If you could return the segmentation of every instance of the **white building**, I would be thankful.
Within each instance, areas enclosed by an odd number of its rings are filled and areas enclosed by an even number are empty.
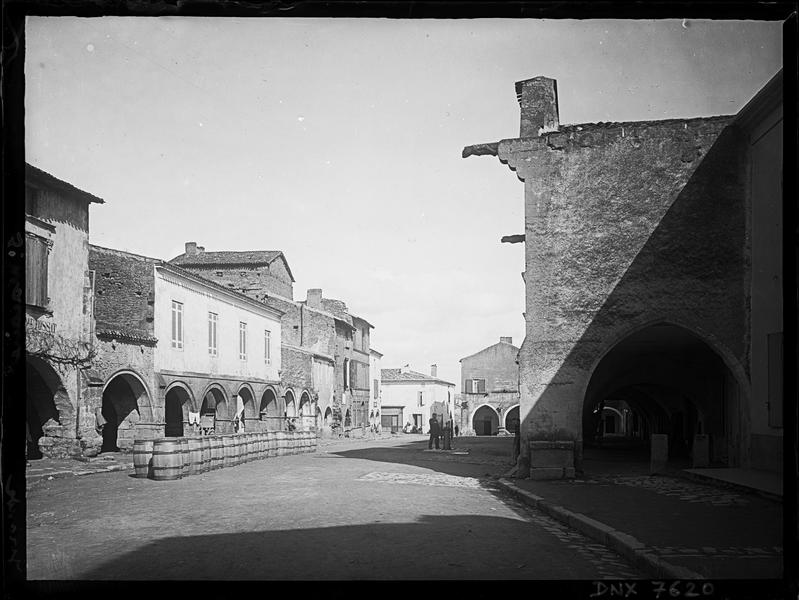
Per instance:
[[[455,384],[437,378],[437,366],[432,364],[430,376],[411,370],[406,366],[399,369],[381,369],[382,402],[381,423],[384,430],[400,431],[408,423],[425,433],[429,432],[429,419],[433,413],[440,415],[443,422],[451,421],[454,413]]]

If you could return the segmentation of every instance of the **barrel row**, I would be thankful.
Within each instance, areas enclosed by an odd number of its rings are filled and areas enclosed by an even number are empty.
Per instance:
[[[136,440],[133,445],[135,477],[159,480],[172,480],[221,468],[233,466],[260,459],[315,451],[317,443],[316,435],[312,432],[264,432],[216,435],[199,437],[169,437],[152,440]]]

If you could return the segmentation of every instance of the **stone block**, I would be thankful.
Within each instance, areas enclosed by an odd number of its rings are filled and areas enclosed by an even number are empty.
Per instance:
[[[548,480],[574,478],[575,474],[574,468],[554,467],[530,467],[530,479],[535,480]]]
[[[664,471],[668,460],[668,436],[665,434],[651,434],[651,441],[650,472],[652,474],[660,473]]]
[[[708,467],[710,464],[710,451],[709,436],[706,434],[696,434],[694,437],[692,452],[692,468],[699,468]]]

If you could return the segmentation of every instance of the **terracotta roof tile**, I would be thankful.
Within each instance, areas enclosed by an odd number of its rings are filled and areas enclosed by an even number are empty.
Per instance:
[[[448,385],[455,385],[453,383],[415,371],[409,370],[403,373],[401,369],[381,369],[381,378],[383,382],[392,381],[420,381],[442,383]]]

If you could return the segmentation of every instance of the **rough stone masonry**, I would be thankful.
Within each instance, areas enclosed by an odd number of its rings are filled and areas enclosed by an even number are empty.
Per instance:
[[[525,229],[526,337],[519,353],[522,438],[520,473],[529,469],[530,447],[535,442],[570,442],[578,472],[581,467],[584,401],[591,373],[603,356],[616,344],[637,329],[656,322],[676,323],[707,341],[739,380],[746,379],[747,365],[746,307],[748,302],[746,252],[747,241],[744,157],[735,127],[727,127],[731,116],[639,122],[559,125],[556,81],[543,76],[516,83],[521,110],[521,137],[464,148],[463,156],[493,154],[515,171],[525,187]],[[570,476],[560,456],[550,466],[540,464],[542,477]]]

